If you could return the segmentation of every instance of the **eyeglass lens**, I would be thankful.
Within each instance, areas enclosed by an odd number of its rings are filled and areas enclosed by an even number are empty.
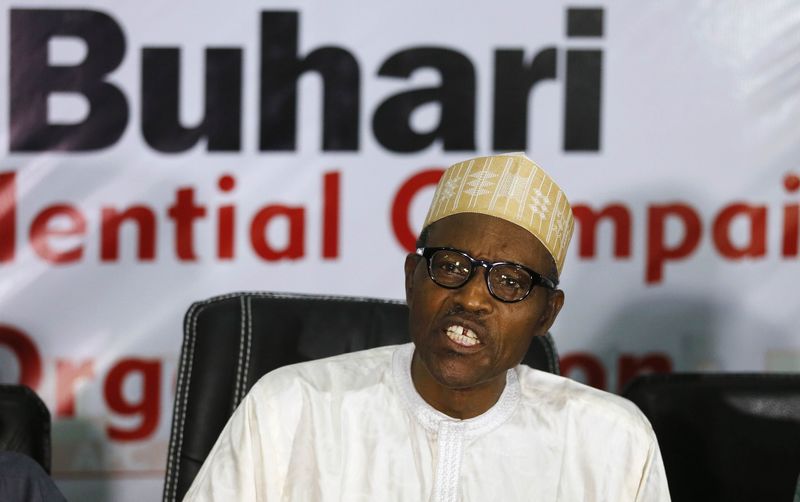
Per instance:
[[[491,268],[487,278],[487,283],[491,293],[503,301],[516,301],[525,297],[533,286],[533,279],[528,272],[510,264],[501,264]],[[457,252],[446,250],[439,250],[432,255],[430,265],[431,278],[438,284],[445,287],[454,288],[460,287],[469,279],[473,266],[469,257]]]

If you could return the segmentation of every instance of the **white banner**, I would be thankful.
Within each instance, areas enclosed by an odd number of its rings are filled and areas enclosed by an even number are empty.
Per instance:
[[[467,4],[453,0],[369,5],[359,2],[139,2],[4,2],[0,22],[8,32],[0,43],[0,209],[0,381],[31,385],[53,413],[53,475],[70,500],[141,500],[161,497],[183,313],[193,301],[236,290],[264,290],[403,298],[402,259],[412,246],[440,171],[456,160],[497,151],[525,151],[551,173],[573,202],[577,226],[562,278],[567,303],[553,329],[565,374],[616,393],[637,373],[652,371],[800,371],[796,284],[800,276],[800,131],[799,56],[794,49],[800,6],[794,2],[500,2]]]

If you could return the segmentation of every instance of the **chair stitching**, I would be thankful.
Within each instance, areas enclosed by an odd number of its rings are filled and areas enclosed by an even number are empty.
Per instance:
[[[173,455],[178,455],[177,444],[179,440],[178,436],[180,415],[181,399],[183,388],[185,366],[184,361],[187,355],[187,340],[183,336],[176,393],[176,397],[172,421],[170,442],[168,451],[167,474],[165,482],[164,496],[165,500],[173,500],[174,496],[172,492],[173,470]],[[184,333],[189,323],[189,319],[192,318],[197,302],[191,305],[184,322]]]
[[[179,365],[179,371],[177,383],[175,405],[174,405],[168,454],[165,484],[164,491],[164,500],[170,500],[171,492],[171,485],[173,474],[172,470],[173,466],[173,455],[176,454],[178,425],[179,420],[180,398],[182,394],[184,365],[183,362],[186,356],[187,342],[186,338],[182,336],[182,344],[181,355]],[[184,321],[184,332],[198,304],[197,302],[191,305]]]
[[[239,340],[235,387],[233,397],[233,402],[231,408],[231,413],[234,411],[238,403],[240,394],[242,375],[242,365],[244,353],[245,341],[246,306],[245,296],[239,296],[240,310],[240,327]]]
[[[195,348],[197,320],[199,316],[200,307],[205,307],[207,302],[193,305],[187,318],[187,325],[191,315],[191,328],[189,332],[189,339],[185,341],[184,353],[181,359],[181,370],[178,383],[180,400],[175,402],[180,403],[180,410],[176,410],[179,422],[179,428],[176,451],[176,455],[180,456],[182,450],[183,436],[184,431],[187,406]],[[175,473],[172,479],[171,494],[171,500],[176,500],[177,494],[177,485],[179,473]],[[180,393],[181,389],[183,392],[182,396]],[[169,460],[172,461],[172,455]]]
[[[179,372],[177,384],[175,406],[173,412],[170,441],[168,452],[167,473],[165,484],[164,496],[166,500],[170,500],[171,492],[171,485],[173,474],[172,470],[173,466],[173,455],[176,454],[178,425],[179,420],[180,398],[182,395],[184,365],[184,361],[186,356],[187,342],[183,337],[182,344],[181,359],[179,363]],[[198,304],[194,302],[187,313],[184,325],[184,331]]]
[[[247,342],[243,375],[242,395],[239,400],[240,403],[246,394],[246,390],[247,376],[249,372],[250,364],[250,359],[252,343],[252,301],[250,297],[248,297],[246,302],[247,324]]]
[[[188,398],[192,376],[194,357],[194,351],[196,346],[197,332],[197,324],[199,316],[199,311],[192,320],[191,336],[190,341],[189,354],[187,357],[187,364],[185,385],[182,403],[181,418],[178,451],[181,453],[184,436],[185,421],[188,408]],[[176,493],[178,478],[176,474],[175,482],[173,489]]]

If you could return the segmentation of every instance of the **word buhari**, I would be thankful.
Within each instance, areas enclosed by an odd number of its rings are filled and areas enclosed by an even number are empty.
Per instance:
[[[129,55],[122,23],[107,13],[82,9],[10,9],[10,150],[15,152],[66,151],[91,151],[111,147],[122,137],[133,115],[141,117],[141,134],[148,146],[160,152],[183,152],[204,139],[208,151],[239,151],[242,147],[243,76],[253,74],[243,68],[243,47],[209,47],[205,49],[204,113],[198,124],[186,125],[180,121],[180,47],[142,47],[140,56],[141,100],[130,100],[130,91],[107,78]],[[298,125],[298,81],[303,74],[316,73],[322,81],[321,118],[322,151],[358,151],[363,79],[369,78],[353,49],[334,45],[299,49],[300,14],[295,11],[262,11],[261,15],[258,82],[258,149],[263,152],[296,150]],[[527,149],[530,94],[540,83],[554,81],[563,86],[563,150],[568,151],[600,151],[602,51],[594,46],[603,37],[603,10],[598,8],[566,8],[565,33],[568,40],[575,39],[581,48],[499,48],[494,50],[491,119],[492,148],[498,151]],[[379,145],[392,152],[417,152],[439,141],[445,151],[476,151],[476,68],[469,56],[457,50],[440,46],[413,46],[387,55],[375,73],[380,79],[409,79],[418,69],[435,70],[441,78],[437,86],[411,87],[386,97],[374,107],[371,117],[371,130]],[[56,94],[82,95],[88,105],[87,115],[74,123],[53,123],[48,117],[48,98]],[[56,64],[49,59],[48,47],[51,40],[65,37],[83,40],[86,57],[73,65]],[[419,131],[412,127],[411,116],[418,108],[432,104],[440,108],[439,122],[431,130]],[[131,113],[131,102],[141,103],[139,113]]]

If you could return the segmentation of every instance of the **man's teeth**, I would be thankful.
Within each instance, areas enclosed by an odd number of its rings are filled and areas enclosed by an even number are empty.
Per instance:
[[[476,334],[471,330],[462,326],[452,325],[446,331],[446,336],[458,344],[465,346],[473,346],[480,343],[480,342]]]

